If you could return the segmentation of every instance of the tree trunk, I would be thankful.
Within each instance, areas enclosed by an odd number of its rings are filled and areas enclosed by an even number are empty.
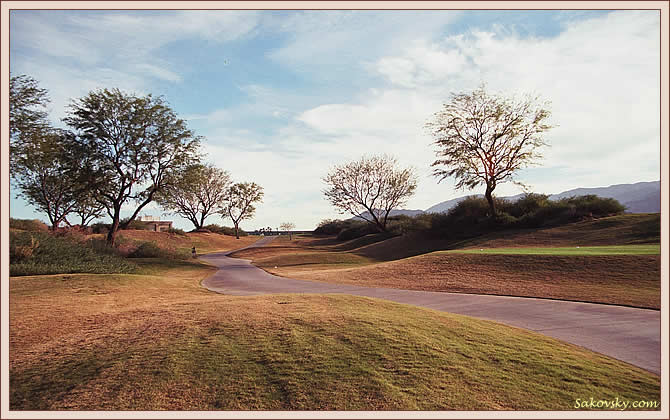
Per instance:
[[[239,236],[239,227],[238,223],[236,223],[234,224],[235,228],[236,239],[237,239],[241,238]]]
[[[201,229],[202,227],[202,223],[198,223],[198,222],[197,218],[193,218],[189,219],[194,226],[196,231]]]
[[[487,187],[485,194],[486,199],[489,205],[489,210],[490,212],[489,217],[491,220],[495,219],[496,213],[495,202],[492,196],[492,194],[494,187],[493,187],[489,184]]]
[[[386,231],[385,220],[383,225],[372,209],[368,209],[366,206],[366,208],[372,217],[375,225],[380,232],[384,232]]]
[[[120,222],[120,216],[118,211],[115,211],[112,224],[106,238],[107,242],[108,245],[113,246],[114,246]]]

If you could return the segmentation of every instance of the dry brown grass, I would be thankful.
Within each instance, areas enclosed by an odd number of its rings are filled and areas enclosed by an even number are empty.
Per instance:
[[[250,235],[241,237],[237,239],[233,236],[212,233],[200,232],[191,232],[181,235],[175,233],[147,231],[143,230],[124,230],[119,232],[119,236],[136,243],[140,242],[155,241],[159,247],[190,252],[191,247],[195,246],[198,254],[241,248],[249,245],[257,241],[259,237]]]
[[[434,253],[427,255],[362,267],[345,269],[328,269],[312,270],[307,266],[263,267],[268,271],[284,277],[355,285],[444,292],[486,294],[549,298],[624,305],[646,308],[660,309],[660,256],[558,256],[536,255],[478,255]]]
[[[376,287],[384,287],[417,290],[537,297],[613,304],[660,309],[660,255],[610,255],[588,256],[534,255],[469,255],[432,252],[439,249],[498,248],[587,246],[656,243],[658,215],[626,215],[572,224],[555,228],[497,233],[461,242],[427,239],[416,236],[401,236],[349,250],[350,241],[346,243],[338,242],[333,238],[304,237],[290,242],[285,238],[276,239],[271,246],[241,251],[232,256],[252,259],[254,264],[274,274],[291,278]]]
[[[200,281],[215,269],[195,261],[138,260],[144,274],[78,274],[15,277],[9,278],[10,409],[17,410],[315,410],[422,410],[573,409],[575,399],[589,397],[657,400],[660,395],[660,378],[633,366],[534,333],[489,322],[372,299],[351,296],[287,295],[236,297],[217,295],[200,287]],[[338,245],[330,240],[304,238],[293,244],[281,239],[266,248],[243,251],[270,260],[293,255],[294,264],[310,260],[303,268],[361,265],[360,270],[398,272],[432,278],[439,287],[440,270],[451,270],[452,260],[436,254],[371,266],[359,255],[336,251]],[[480,256],[458,255],[462,271],[451,271],[465,283],[474,270],[482,270]],[[236,248],[247,244],[226,236],[206,249]],[[496,255],[487,255],[489,268],[503,266]],[[499,269],[523,271],[521,261]],[[157,235],[141,232],[137,240],[151,240]],[[329,270],[322,273],[354,273],[358,270]],[[621,260],[603,260],[600,264],[622,264]],[[566,259],[562,266],[568,272],[573,260]],[[574,271],[587,270],[590,259]],[[649,263],[658,265],[656,256]],[[627,270],[638,270],[634,263]],[[178,242],[168,237],[166,243]]]
[[[478,320],[372,299],[347,296],[283,295],[252,297],[231,297],[214,294],[199,287],[199,280],[213,271],[211,267],[188,262],[145,266],[153,275],[63,275],[10,278],[10,408],[14,410],[360,410],[547,409],[570,410],[576,398],[586,398],[595,392],[600,398],[659,399],[659,377],[630,365],[527,331]]]

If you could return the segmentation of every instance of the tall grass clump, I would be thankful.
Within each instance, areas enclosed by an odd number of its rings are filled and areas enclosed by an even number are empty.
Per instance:
[[[10,232],[10,275],[16,276],[27,275],[57,274],[72,273],[131,273],[136,271],[139,267],[116,254],[110,250],[102,251],[100,245],[92,246],[86,242],[79,242],[66,236],[58,236],[43,232]]]

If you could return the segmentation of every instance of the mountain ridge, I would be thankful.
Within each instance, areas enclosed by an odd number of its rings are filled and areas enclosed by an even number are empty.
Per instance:
[[[660,180],[658,181],[646,181],[628,184],[615,184],[605,187],[580,187],[554,194],[549,195],[549,200],[556,200],[572,196],[593,194],[605,198],[614,198],[626,207],[626,213],[656,213],[660,212]],[[390,216],[401,215],[414,216],[418,214],[429,213],[438,213],[445,212],[456,205],[461,201],[468,197],[483,197],[483,194],[469,194],[444,201],[434,205],[425,210],[417,210],[395,209],[391,211]],[[504,199],[515,200],[523,196],[523,193],[518,195],[499,197]],[[364,215],[368,215],[367,211]],[[361,219],[357,217],[353,219]]]

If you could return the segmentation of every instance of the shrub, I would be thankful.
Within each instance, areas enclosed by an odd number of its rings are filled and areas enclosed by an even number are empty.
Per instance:
[[[128,224],[128,226],[124,229],[127,230],[146,230],[153,231],[153,227],[150,224],[150,222],[142,221],[135,219]],[[125,218],[120,221],[121,224],[126,223],[129,219],[130,218]]]
[[[349,227],[342,230],[338,233],[337,239],[342,241],[349,240],[361,237],[370,234],[379,233],[378,229],[370,223],[366,222],[354,221],[354,223]]]
[[[171,258],[172,256],[169,252],[162,248],[158,246],[157,241],[147,241],[139,244],[139,246],[132,252],[127,256],[130,258]]]
[[[235,232],[234,228],[225,226],[221,226],[216,224],[211,224],[203,227],[203,229],[209,231],[213,233],[221,234],[231,236],[235,236]],[[245,231],[239,228],[239,236],[246,236],[249,234]]]
[[[111,224],[98,222],[97,223],[91,224],[90,227],[92,233],[97,234],[107,234],[111,228]]]
[[[526,194],[515,202],[513,202],[507,212],[513,216],[518,218],[535,212],[542,208],[550,206],[552,202],[548,201],[548,195],[531,193]]]
[[[503,227],[510,227],[515,225],[518,221],[518,219],[508,213],[504,212],[500,212],[496,214],[495,223],[498,227],[502,228]]]
[[[183,229],[171,227],[166,231],[169,233],[178,234],[176,235],[185,236],[186,234],[186,233]]]
[[[22,245],[11,244],[10,249],[10,261],[15,262],[19,262],[23,261],[32,257],[36,250],[39,246],[39,241],[35,237],[31,235],[30,238],[30,244]]]
[[[447,214],[452,223],[463,223],[469,225],[476,224],[483,219],[488,218],[489,206],[485,198],[480,198],[475,196],[471,196],[463,200],[449,210]]]
[[[583,195],[559,200],[559,202],[563,202],[574,208],[578,217],[582,217],[586,216],[593,217],[600,217],[624,213],[625,207],[616,200],[612,198],[605,198],[594,195]]]
[[[121,250],[121,246],[126,244],[128,242],[123,236],[117,237],[116,246],[110,246],[106,239],[100,238],[90,238],[86,240],[86,245],[97,253],[102,254],[118,256],[125,256]]]
[[[20,219],[10,218],[9,227],[13,229],[23,230],[27,231],[36,232],[43,232],[48,231],[49,227],[41,221],[36,219],[32,220],[28,219]]]
[[[10,232],[10,275],[16,276],[21,275],[33,275],[71,273],[132,273],[139,267],[125,259],[109,253],[103,253],[91,247],[86,243],[79,243],[65,236],[58,236],[42,232]]]
[[[339,234],[342,230],[346,229],[352,226],[353,222],[352,220],[326,219],[322,220],[314,231],[314,234],[321,235],[335,235]]]
[[[71,226],[73,227],[60,228],[52,232],[52,234],[59,237],[63,237],[75,242],[81,243],[86,241],[89,232],[88,228],[82,228],[78,226]]]

